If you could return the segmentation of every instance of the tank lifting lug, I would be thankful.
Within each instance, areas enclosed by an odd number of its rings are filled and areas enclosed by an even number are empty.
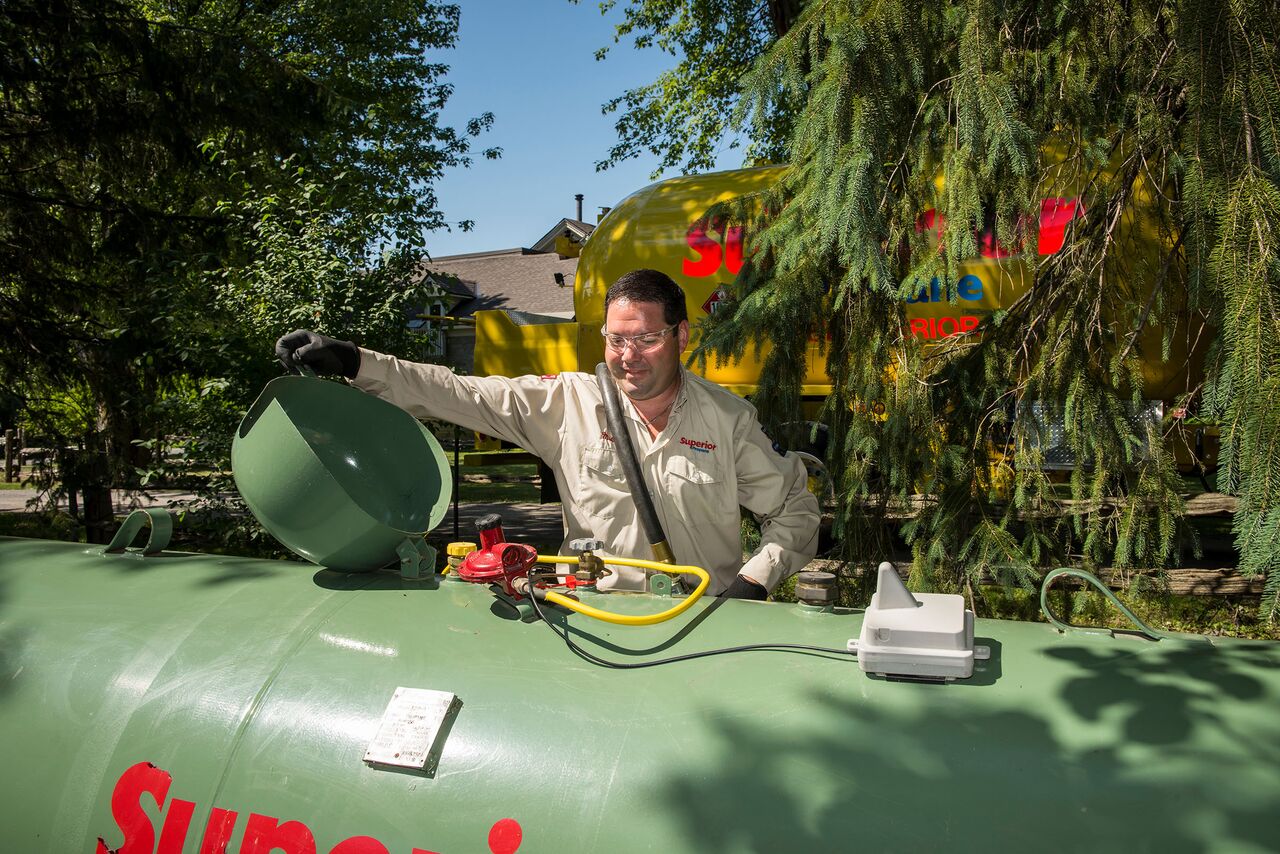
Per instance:
[[[173,518],[168,512],[160,508],[136,509],[127,517],[110,542],[102,551],[103,554],[115,554],[133,557],[149,557],[161,554],[168,544],[173,530]],[[129,545],[145,526],[151,529],[144,547],[130,549]]]

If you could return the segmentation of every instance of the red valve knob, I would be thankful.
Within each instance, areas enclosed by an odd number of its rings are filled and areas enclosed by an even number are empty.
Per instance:
[[[467,554],[457,571],[458,578],[475,583],[500,584],[507,594],[517,598],[522,596],[511,587],[514,578],[525,577],[536,562],[537,552],[531,546],[506,542],[500,518],[497,514],[490,514],[477,521],[482,547]]]

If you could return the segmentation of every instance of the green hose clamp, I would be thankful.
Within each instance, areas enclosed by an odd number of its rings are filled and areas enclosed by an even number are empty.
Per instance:
[[[1112,634],[1113,630],[1103,627],[1084,627],[1072,626],[1059,620],[1050,610],[1047,599],[1048,590],[1052,583],[1066,575],[1081,579],[1094,587],[1133,624],[1137,631],[1149,639],[1157,641],[1170,637],[1169,635],[1151,628],[1121,602],[1101,580],[1088,571],[1070,567],[1056,568],[1047,574],[1041,586],[1040,597],[1041,610],[1046,619],[1061,632],[1072,631],[1105,634]]]
[[[173,529],[172,516],[162,508],[135,509],[124,521],[102,553],[139,557],[153,556],[162,552],[169,544]],[[128,546],[145,526],[149,526],[150,532],[145,545],[140,548],[132,548]]]

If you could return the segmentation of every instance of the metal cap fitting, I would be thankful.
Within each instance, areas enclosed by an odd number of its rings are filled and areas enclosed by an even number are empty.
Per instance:
[[[827,605],[834,604],[837,595],[835,574],[823,571],[803,571],[798,574],[795,589],[795,594],[798,601],[808,605]]]

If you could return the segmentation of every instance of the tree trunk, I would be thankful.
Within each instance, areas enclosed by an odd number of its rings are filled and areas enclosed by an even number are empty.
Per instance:
[[[803,4],[803,0],[768,0],[767,6],[770,19],[776,39],[782,38],[789,30],[792,25],[798,18]]]
[[[111,487],[111,466],[100,434],[87,437],[84,451],[80,458],[76,480],[82,494],[86,533],[86,542],[94,544],[107,544],[114,531],[114,511]]]

